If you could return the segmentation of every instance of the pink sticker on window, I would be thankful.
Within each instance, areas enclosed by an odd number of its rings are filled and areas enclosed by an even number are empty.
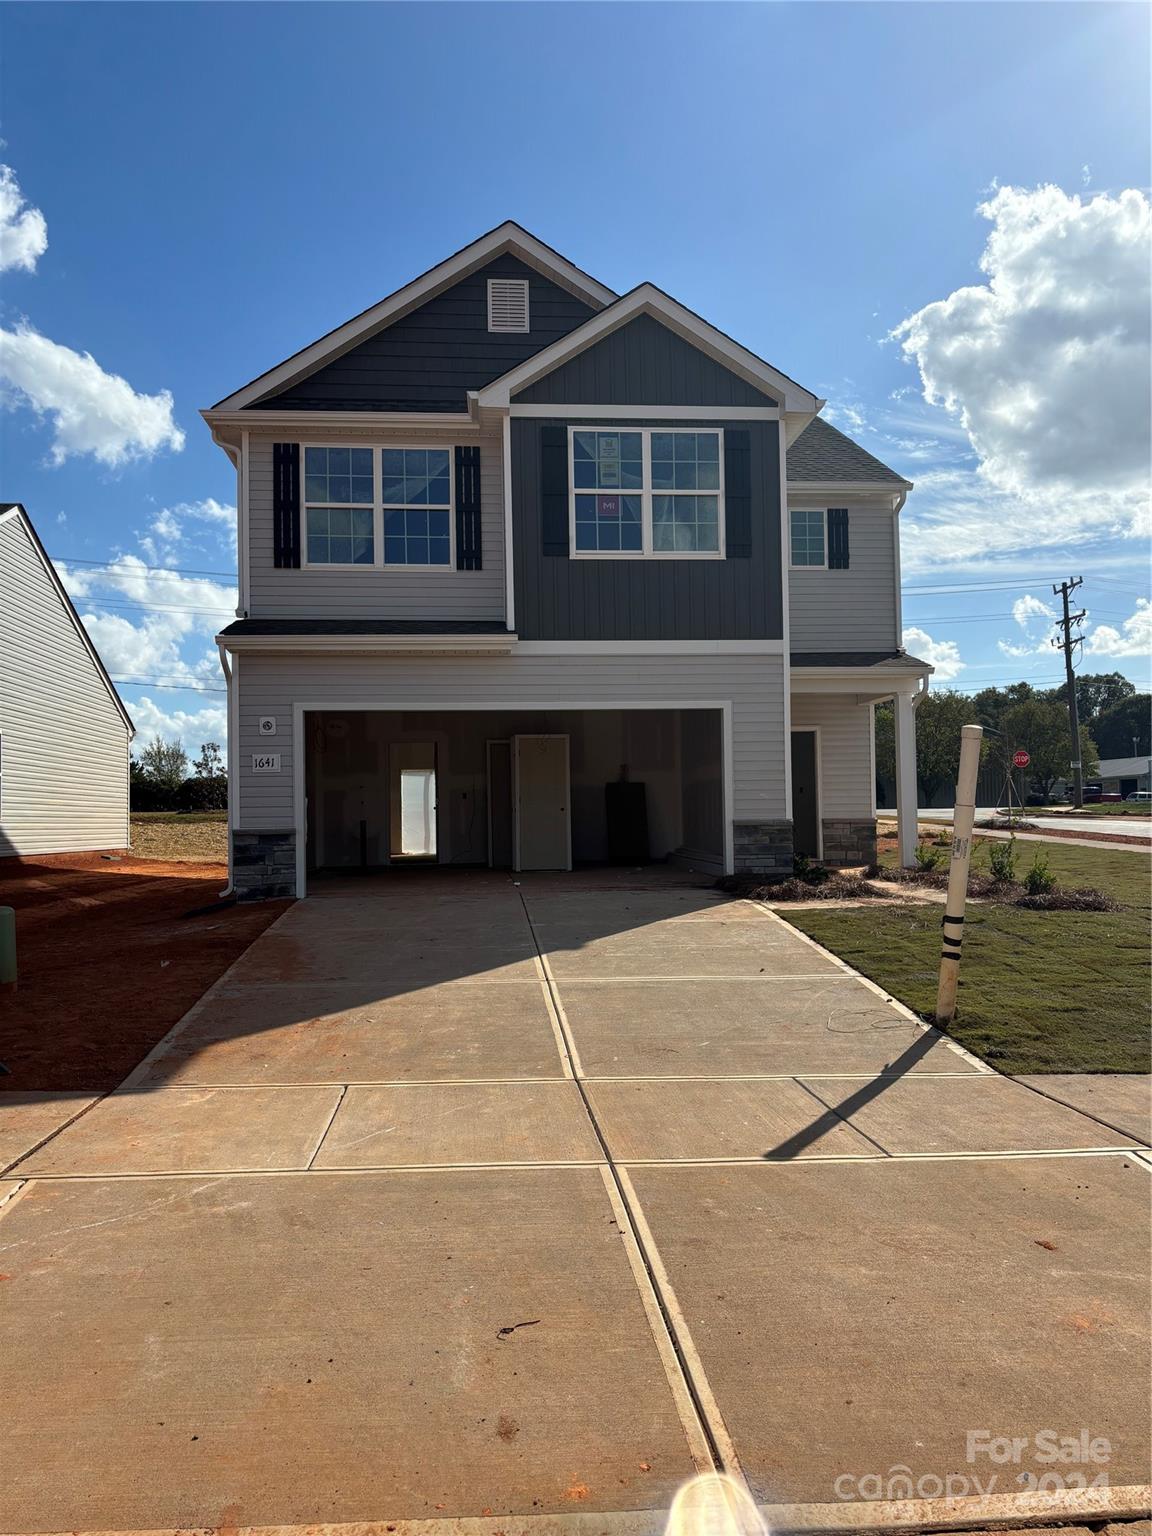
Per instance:
[[[616,496],[602,495],[597,495],[597,517],[602,518],[611,518],[618,519],[620,515],[620,498]]]

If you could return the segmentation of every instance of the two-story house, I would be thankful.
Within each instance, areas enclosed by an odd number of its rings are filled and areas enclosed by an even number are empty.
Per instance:
[[[239,613],[217,639],[228,684],[232,879],[241,896],[306,892],[315,874],[420,862],[539,869],[610,859],[670,859],[699,870],[789,873],[795,852],[843,864],[869,861],[875,844],[873,705],[896,699],[902,846],[909,860],[915,835],[914,705],[932,669],[901,650],[898,514],[910,485],[818,416],[824,401],[652,285],[619,296],[514,223],[506,223],[202,413],[238,476]]]

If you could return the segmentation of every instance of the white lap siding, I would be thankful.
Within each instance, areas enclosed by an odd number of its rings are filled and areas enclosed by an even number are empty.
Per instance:
[[[794,729],[807,726],[819,727],[820,816],[824,819],[867,820],[875,815],[874,774],[872,752],[872,716],[869,706],[857,704],[853,695],[792,695],[791,725]],[[801,674],[798,668],[792,675],[795,684]]]
[[[0,524],[0,857],[126,847],[128,840],[128,726],[17,513]]]
[[[500,431],[482,433],[474,429],[398,430],[366,434],[355,438],[355,442],[416,447],[479,444],[481,452],[482,567],[480,571],[384,569],[275,568],[273,541],[273,442],[287,439],[284,431],[250,436],[248,494],[249,563],[249,616],[418,620],[445,619],[504,620],[504,534],[502,440]],[[351,442],[350,433],[302,427],[302,442]]]
[[[779,655],[645,656],[376,657],[368,655],[265,654],[245,652],[239,664],[239,812],[236,828],[246,831],[288,831],[294,826],[294,705],[336,710],[352,705],[416,711],[456,706],[468,709],[556,710],[589,708],[731,706],[734,821],[767,821],[785,818],[783,659]],[[265,751],[280,754],[280,773],[252,773],[252,756]],[[276,738],[260,738],[259,717],[275,716]]]
[[[793,651],[893,651],[900,643],[897,616],[897,550],[898,520],[887,502],[881,506],[849,504],[849,569],[798,568],[789,571],[790,644]],[[815,499],[789,495],[790,508],[816,504]],[[831,497],[819,504],[845,506],[845,500]]]

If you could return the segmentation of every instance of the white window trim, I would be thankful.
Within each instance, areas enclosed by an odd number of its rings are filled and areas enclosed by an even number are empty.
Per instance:
[[[326,442],[300,442],[300,515],[301,568],[322,571],[355,571],[430,572],[443,573],[456,570],[455,465],[455,445],[441,442],[411,443],[386,443],[345,440],[335,440]],[[449,455],[449,563],[427,564],[387,563],[384,557],[384,515],[386,511],[406,509],[398,504],[384,504],[382,497],[382,454],[385,449],[406,451],[441,450]],[[311,562],[308,558],[307,510],[311,508],[358,506],[363,510],[368,504],[310,502],[306,496],[306,455],[309,448],[367,448],[373,451],[373,561],[369,563],[345,563]],[[444,510],[443,505],[437,504],[432,510]]]
[[[489,334],[529,334],[531,327],[530,305],[531,299],[529,278],[493,278],[487,279],[487,326]],[[494,323],[493,301],[494,284],[510,285],[515,284],[523,290],[524,316],[525,324],[513,326],[507,325],[498,325]]]
[[[815,508],[788,506],[789,569],[797,571],[828,571],[828,538],[827,507]],[[797,564],[792,557],[793,549],[791,519],[793,512],[820,513],[822,521],[823,535],[823,562],[818,565],[809,563]]]
[[[724,435],[723,428],[615,426],[602,421],[584,426],[568,426],[569,558],[584,560],[724,560],[726,556]],[[641,501],[642,548],[638,551],[608,550],[579,550],[576,546],[576,495],[606,494],[576,487],[574,477],[574,436],[577,431],[632,432],[642,437],[642,486],[639,490],[619,488],[619,496],[639,496]],[[653,432],[698,435],[705,432],[719,437],[719,485],[717,490],[654,491],[651,481],[651,437]],[[717,495],[718,550],[713,551],[658,551],[653,548],[653,517],[652,498],[656,495]]]

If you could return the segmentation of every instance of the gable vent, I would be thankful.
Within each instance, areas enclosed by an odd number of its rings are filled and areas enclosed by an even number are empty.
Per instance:
[[[528,332],[530,328],[529,305],[529,284],[527,279],[507,279],[493,278],[488,280],[488,332]]]

